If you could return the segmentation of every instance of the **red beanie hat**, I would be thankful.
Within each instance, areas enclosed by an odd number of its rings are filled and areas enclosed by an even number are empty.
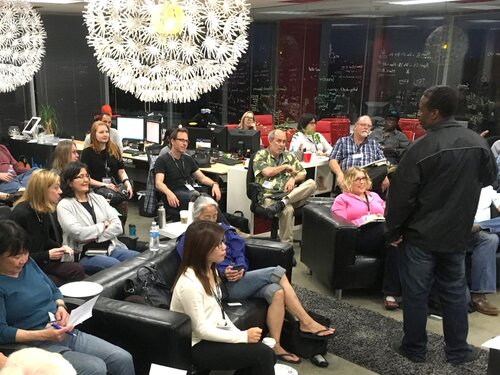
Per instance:
[[[112,109],[110,105],[109,104],[105,104],[101,106],[101,114],[107,114],[111,116],[112,116]]]

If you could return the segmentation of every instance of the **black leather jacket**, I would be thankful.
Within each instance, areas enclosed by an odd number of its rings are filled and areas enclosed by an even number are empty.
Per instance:
[[[392,242],[402,236],[404,241],[423,250],[439,252],[457,252],[466,250],[466,241],[471,229],[479,198],[481,188],[490,184],[496,180],[497,171],[496,162],[485,140],[478,135],[459,124],[451,117],[428,130],[426,136],[411,144],[400,163],[390,185],[385,214],[388,240]]]

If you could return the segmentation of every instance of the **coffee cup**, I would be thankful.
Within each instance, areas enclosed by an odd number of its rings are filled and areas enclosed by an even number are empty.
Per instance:
[[[276,342],[274,338],[269,337],[265,337],[262,341],[263,343],[271,348],[274,348],[276,344]]]
[[[180,213],[180,219],[181,223],[186,224],[188,223],[189,215],[189,211],[185,210],[181,210]]]
[[[303,161],[307,163],[311,162],[312,154],[311,152],[306,152],[308,151],[304,152],[303,157]]]

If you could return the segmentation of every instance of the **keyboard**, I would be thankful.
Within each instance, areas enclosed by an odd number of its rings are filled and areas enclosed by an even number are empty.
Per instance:
[[[123,152],[129,154],[133,156],[136,156],[145,154],[145,152],[141,152],[141,151],[135,149],[125,148],[124,148]]]
[[[219,163],[220,163],[231,166],[242,163],[242,161],[237,159],[226,157],[219,157],[215,160]]]

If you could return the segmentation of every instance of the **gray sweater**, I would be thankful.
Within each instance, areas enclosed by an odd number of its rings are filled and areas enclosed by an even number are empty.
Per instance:
[[[61,200],[57,206],[58,219],[63,231],[63,243],[74,249],[77,254],[82,251],[83,245],[91,241],[102,242],[109,240],[112,241],[108,249],[110,254],[116,247],[128,248],[116,238],[123,232],[120,220],[115,209],[111,207],[104,197],[92,192],[88,194],[88,201],[94,209],[97,223],[94,223],[92,217],[85,207],[74,198],[65,198]],[[105,230],[104,223],[107,219],[110,223],[109,227]]]

